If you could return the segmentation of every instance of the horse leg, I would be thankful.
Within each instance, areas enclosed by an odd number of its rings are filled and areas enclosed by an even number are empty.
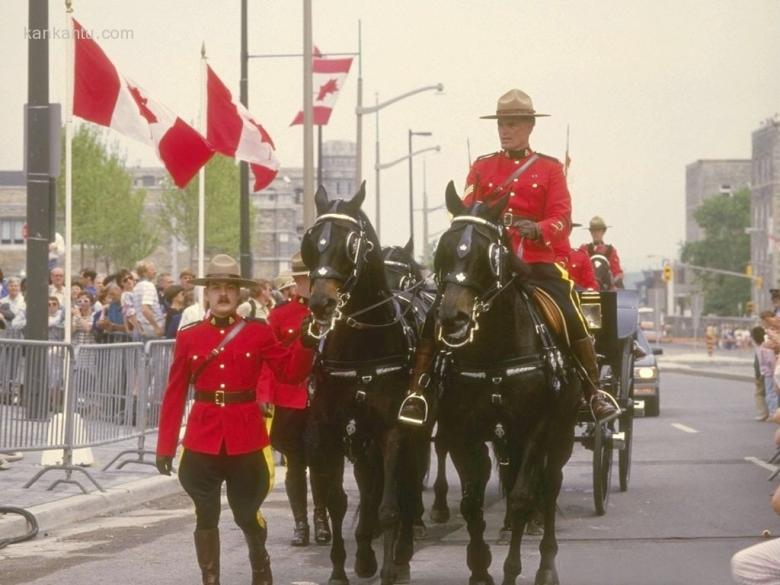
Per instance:
[[[344,568],[346,557],[343,534],[343,522],[347,508],[347,497],[343,487],[344,459],[339,452],[333,463],[334,469],[329,475],[327,494],[327,508],[331,518],[332,528],[332,538],[330,556],[332,567],[332,572],[327,585],[348,585],[349,582]]]
[[[382,457],[384,469],[384,481],[382,493],[382,499],[379,509],[379,520],[384,538],[384,545],[382,565],[380,573],[382,585],[390,585],[395,582],[396,574],[394,563],[394,553],[399,530],[400,510],[398,494],[400,484],[399,480],[400,460],[401,452],[404,442],[400,429],[393,427],[382,438]],[[411,465],[415,465],[414,460]]]
[[[467,565],[471,572],[469,585],[493,585],[493,581],[488,571],[492,560],[490,549],[484,538],[485,523],[484,518],[484,498],[485,490],[490,474],[490,460],[487,447],[483,442],[478,444],[456,446],[451,449],[450,454],[460,477],[462,498],[460,507],[461,513],[466,521],[470,539],[467,549]]]
[[[421,491],[421,483],[418,475],[425,472],[419,468],[412,466],[402,465],[400,472],[399,498],[400,524],[395,548],[394,559],[396,574],[395,584],[409,583],[411,579],[410,570],[410,563],[414,550],[414,540],[419,509],[418,502]],[[407,461],[407,457],[402,457],[400,461]],[[420,445],[415,445],[413,449],[418,450]],[[427,439],[424,444],[428,445]]]
[[[382,485],[382,472],[381,467],[375,464],[375,447],[371,447],[369,452],[363,453],[354,464],[354,473],[360,493],[360,503],[357,527],[355,533],[357,547],[355,563],[355,574],[361,578],[369,578],[375,575],[377,568],[377,561],[372,545],[372,541],[375,530],[378,502],[378,495]]]
[[[424,506],[422,493],[425,486],[425,478],[429,470],[431,461],[430,450],[430,442],[427,435],[421,437],[415,436],[409,439],[413,446],[412,453],[416,461],[416,471],[414,478],[418,484],[414,490],[416,497],[413,524],[413,532],[414,538],[423,539],[427,536],[427,530],[423,519],[424,511]]]
[[[445,523],[449,521],[450,517],[450,512],[447,501],[448,485],[446,474],[446,464],[447,450],[438,433],[434,440],[434,446],[437,459],[437,469],[436,478],[434,484],[434,500],[430,515],[432,521],[436,523]]]

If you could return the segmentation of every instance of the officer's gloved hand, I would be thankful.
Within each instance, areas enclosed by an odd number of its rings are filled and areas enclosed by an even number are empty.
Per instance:
[[[541,231],[538,224],[530,220],[520,220],[515,224],[521,236],[527,239],[534,240],[539,239],[541,235]]]
[[[315,349],[319,343],[319,339],[309,334],[310,326],[314,319],[313,315],[309,313],[303,320],[301,324],[301,332],[300,339],[303,346],[309,349]]]
[[[173,458],[172,456],[157,456],[155,462],[157,470],[160,474],[169,476],[171,475]]]

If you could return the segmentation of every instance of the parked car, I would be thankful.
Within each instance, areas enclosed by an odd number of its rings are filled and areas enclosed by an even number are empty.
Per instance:
[[[657,355],[662,355],[663,349],[651,346],[644,332],[641,328],[637,332],[637,341],[646,354],[645,356],[634,360],[634,399],[644,401],[644,416],[660,416],[660,376],[656,358]]]

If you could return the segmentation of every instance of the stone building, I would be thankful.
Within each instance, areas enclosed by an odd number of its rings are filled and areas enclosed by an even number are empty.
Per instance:
[[[686,242],[700,241],[704,236],[695,218],[695,214],[705,200],[719,194],[731,195],[749,186],[751,181],[751,171],[752,161],[748,159],[703,159],[694,162],[686,166]]]

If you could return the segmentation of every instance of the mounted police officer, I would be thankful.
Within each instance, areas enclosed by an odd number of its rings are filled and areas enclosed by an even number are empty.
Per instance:
[[[614,288],[624,288],[623,279],[623,271],[620,264],[620,260],[616,249],[613,245],[604,243],[604,237],[608,227],[603,218],[599,216],[594,216],[589,223],[589,229],[592,239],[591,243],[580,246],[579,250],[587,253],[591,258],[595,255],[599,255],[603,256],[608,260]]]
[[[530,284],[542,290],[555,300],[565,318],[572,352],[587,373],[589,378],[583,389],[586,401],[590,404],[596,419],[600,420],[617,414],[616,408],[601,395],[598,388],[599,372],[593,339],[589,334],[572,281],[564,267],[556,263],[555,246],[564,242],[568,247],[568,236],[571,230],[571,200],[562,166],[557,159],[532,151],[529,140],[537,118],[548,115],[535,112],[530,96],[518,89],[511,89],[499,98],[495,113],[481,118],[496,120],[502,150],[478,158],[471,167],[466,181],[464,204],[471,205],[479,200],[492,205],[508,195],[504,221],[509,231],[510,243],[518,257],[529,265],[531,272]],[[432,349],[425,343],[420,343],[413,372],[411,395],[424,394]],[[411,411],[422,401],[409,400],[407,412],[401,411],[400,420],[407,420],[415,414]]]
[[[226,483],[228,503],[248,545],[253,585],[272,585],[270,559],[265,547],[267,528],[259,509],[269,490],[269,471],[262,449],[269,444],[263,415],[267,405],[259,404],[256,390],[261,368],[266,365],[281,382],[298,383],[308,377],[314,354],[296,341],[287,348],[277,342],[270,327],[261,320],[246,321],[236,313],[240,286],[252,286],[253,281],[241,278],[238,263],[228,255],[218,254],[209,262],[206,277],[194,280],[192,284],[205,285],[205,295],[210,307],[210,317],[181,329],[178,334],[168,381],[161,408],[156,464],[160,473],[170,475],[189,387],[193,384],[195,402],[188,417],[178,474],[182,486],[194,502],[196,515],[195,547],[204,585],[219,585],[220,545],[218,526],[222,483]]]
[[[308,546],[310,537],[307,508],[307,460],[305,444],[305,437],[310,420],[308,379],[298,384],[286,384],[278,381],[268,368],[264,368],[259,387],[260,394],[274,404],[274,418],[270,438],[272,447],[285,456],[286,465],[285,488],[293,515],[294,525],[291,546]],[[284,346],[289,345],[296,340],[304,319],[310,315],[308,303],[310,294],[309,270],[303,262],[299,252],[291,258],[292,271],[291,276],[296,292],[289,302],[283,303],[273,309],[268,316],[268,322],[276,337]],[[328,544],[332,539],[326,507],[325,478],[309,469],[309,479],[314,507],[314,536],[316,544]]]

